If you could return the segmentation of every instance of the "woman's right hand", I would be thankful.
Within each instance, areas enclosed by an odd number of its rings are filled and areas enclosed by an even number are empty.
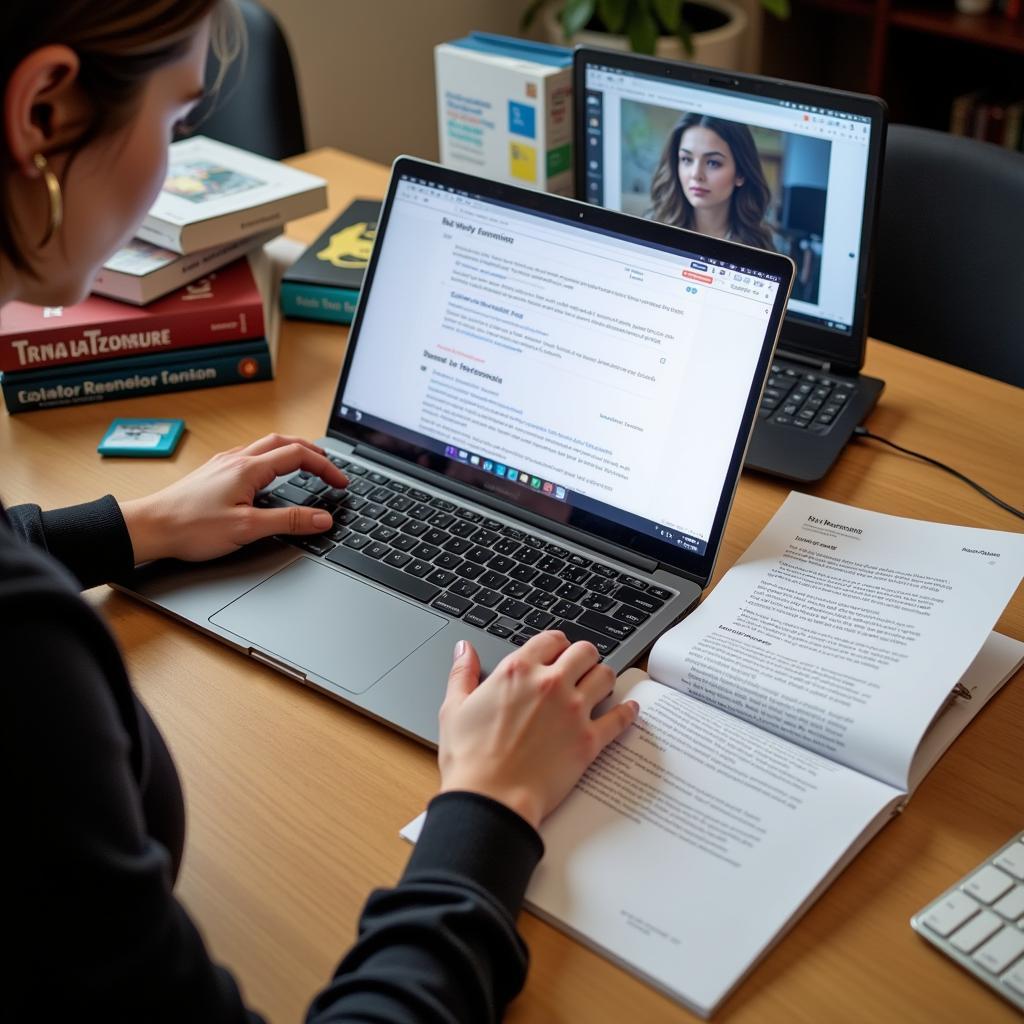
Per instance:
[[[633,700],[620,703],[592,720],[592,710],[613,692],[614,672],[600,662],[596,647],[585,641],[570,644],[562,632],[547,631],[534,636],[521,648],[505,657],[483,683],[479,682],[480,664],[476,652],[467,641],[459,641],[440,717],[439,762],[442,792],[458,790],[481,793],[510,807],[535,827],[563,800],[595,757],[634,722],[639,708]]]

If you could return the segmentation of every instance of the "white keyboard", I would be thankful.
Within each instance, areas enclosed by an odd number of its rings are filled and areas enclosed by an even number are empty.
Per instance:
[[[912,918],[910,923],[917,932],[1024,1012],[1024,832],[1021,832],[1003,847]]]

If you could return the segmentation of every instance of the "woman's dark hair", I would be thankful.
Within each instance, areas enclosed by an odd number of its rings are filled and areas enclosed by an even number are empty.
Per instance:
[[[73,155],[95,138],[120,129],[131,119],[148,76],[156,69],[183,56],[199,22],[212,12],[211,49],[221,64],[219,79],[227,62],[236,56],[244,40],[237,11],[229,0],[23,0],[0,0],[0,96],[17,65],[29,54],[45,45],[65,45],[74,50],[80,61],[78,80],[94,111],[92,120],[67,148]],[[22,270],[29,266],[12,231],[6,181],[15,168],[4,135],[0,132],[0,255]]]
[[[688,113],[679,120],[668,137],[651,184],[652,209],[647,216],[659,221],[692,229],[696,228],[694,210],[684,194],[678,175],[679,149],[684,132],[690,127],[702,127],[713,131],[728,144],[737,167],[737,175],[744,179],[743,185],[735,188],[731,196],[729,216],[730,236],[735,240],[762,248],[774,248],[771,233],[763,222],[771,196],[752,134],[746,125],[696,113]]]

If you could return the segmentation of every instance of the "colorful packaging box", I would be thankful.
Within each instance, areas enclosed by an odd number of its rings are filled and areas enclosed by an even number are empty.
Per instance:
[[[475,32],[464,38],[435,46],[440,160],[446,166],[506,182],[573,197],[572,51],[568,48],[514,38]]]

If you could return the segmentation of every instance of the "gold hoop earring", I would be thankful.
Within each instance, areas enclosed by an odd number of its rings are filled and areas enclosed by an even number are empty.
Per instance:
[[[47,190],[49,202],[49,216],[47,229],[40,244],[43,248],[60,229],[63,218],[63,201],[61,188],[58,178],[50,168],[45,158],[40,152],[33,156],[33,163],[42,176]]]

